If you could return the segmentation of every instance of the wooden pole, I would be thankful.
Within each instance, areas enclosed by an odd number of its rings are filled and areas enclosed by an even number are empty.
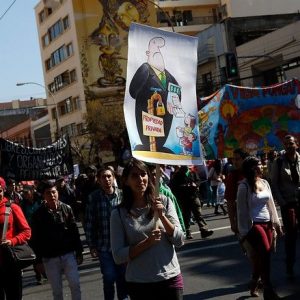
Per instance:
[[[160,165],[158,164],[156,164],[156,172],[155,189],[155,197],[159,197],[160,183],[160,178],[161,174],[160,169]],[[159,219],[158,214],[156,211],[154,214],[155,225],[154,225],[156,230],[157,228],[158,230],[158,221]]]

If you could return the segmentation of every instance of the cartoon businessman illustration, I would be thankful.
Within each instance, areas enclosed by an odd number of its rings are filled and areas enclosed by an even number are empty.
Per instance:
[[[173,120],[173,117],[183,118],[185,114],[182,109],[181,102],[181,89],[176,80],[165,67],[164,59],[160,49],[165,46],[165,40],[161,37],[154,37],[149,42],[146,54],[148,58],[146,63],[143,63],[138,69],[134,75],[130,83],[129,90],[130,96],[136,100],[135,108],[136,122],[141,144],[135,146],[133,150],[144,151],[154,151],[150,146],[151,140],[152,137],[144,134],[143,127],[143,115],[146,113],[156,116],[158,121],[162,119],[163,129],[163,136],[155,136],[155,151],[164,153],[173,153],[173,151],[165,146]]]

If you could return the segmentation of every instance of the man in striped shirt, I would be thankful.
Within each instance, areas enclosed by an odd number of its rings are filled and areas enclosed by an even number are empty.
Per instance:
[[[113,209],[121,203],[121,192],[118,188],[114,186],[115,176],[113,170],[107,166],[97,171],[97,178],[100,184],[100,188],[91,193],[89,197],[86,209],[85,228],[86,238],[92,257],[98,257],[100,262],[100,267],[103,278],[104,300],[113,300],[115,292],[115,283],[117,290],[117,295],[119,300],[128,299],[125,284],[125,275],[126,265],[116,265],[112,256],[110,241],[110,216]]]

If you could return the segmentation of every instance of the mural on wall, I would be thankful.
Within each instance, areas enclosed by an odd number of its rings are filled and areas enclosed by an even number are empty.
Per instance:
[[[208,159],[231,157],[234,149],[239,147],[254,155],[258,153],[267,152],[271,150],[279,150],[283,149],[282,139],[285,135],[290,134],[300,138],[300,84],[298,80],[292,80],[287,82],[266,87],[258,88],[250,88],[230,85],[226,85],[209,99],[204,100],[209,102],[199,112],[199,118],[201,137],[201,141],[204,148],[205,157]]]
[[[85,93],[88,99],[94,99],[106,97],[108,98],[119,94],[124,91],[126,79],[127,51],[127,42],[129,26],[133,22],[148,24],[153,23],[155,14],[154,7],[145,0],[97,0],[92,0],[79,3],[74,3],[74,7],[77,11],[77,23],[76,27],[80,37],[81,63],[83,67],[83,81],[85,85]]]

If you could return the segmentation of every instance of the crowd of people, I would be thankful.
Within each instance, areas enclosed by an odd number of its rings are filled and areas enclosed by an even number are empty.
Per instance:
[[[73,300],[81,298],[81,294],[78,266],[83,260],[83,249],[78,228],[78,222],[82,223],[91,256],[98,259],[103,282],[104,300],[112,300],[117,295],[117,299],[183,299],[183,278],[175,249],[183,245],[185,240],[193,239],[190,225],[194,222],[199,228],[201,238],[209,238],[214,232],[209,227],[202,213],[203,205],[213,209],[211,214],[228,216],[232,232],[235,234],[248,258],[252,269],[249,287],[251,296],[258,297],[262,287],[264,300],[279,299],[273,288],[271,281],[271,253],[276,246],[276,237],[284,235],[286,258],[286,273],[291,279],[294,275],[294,268],[296,257],[296,241],[300,224],[299,218],[300,190],[300,159],[298,141],[289,134],[284,140],[285,150],[280,153],[273,152],[259,157],[249,155],[241,149],[234,150],[231,158],[225,163],[220,159],[206,163],[206,166],[160,166],[159,191],[155,191],[155,186],[157,167],[131,158],[123,170],[121,175],[116,173],[112,166],[90,166],[73,181],[63,177],[48,181],[20,183],[0,177],[0,225],[4,224],[6,203],[10,200],[12,212],[5,239],[3,239],[3,226],[0,226],[0,233],[2,237],[0,252],[0,299],[22,299],[22,271],[6,265],[2,249],[7,245],[17,245],[27,241],[36,253],[37,259],[33,266],[38,285],[48,280],[52,289],[54,300],[63,300],[62,273],[66,276]],[[284,228],[279,220],[276,206],[279,205]]]

